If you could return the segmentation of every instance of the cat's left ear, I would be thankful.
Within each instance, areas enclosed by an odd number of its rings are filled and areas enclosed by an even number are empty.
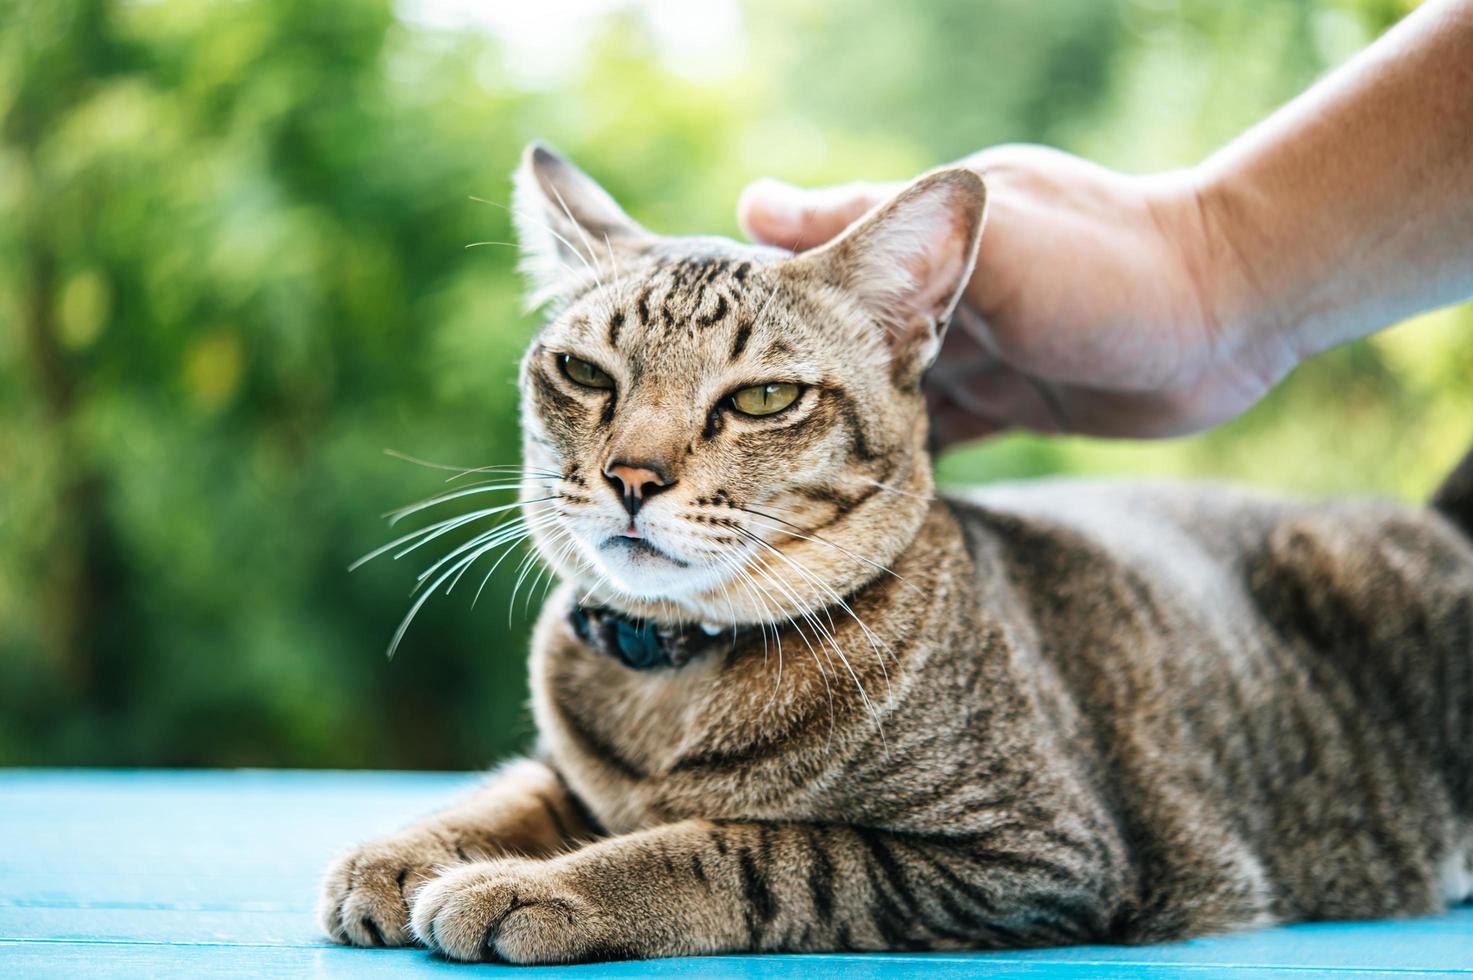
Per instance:
[[[886,331],[892,358],[892,376],[899,382],[915,381],[938,355],[944,332],[974,268],[986,211],[986,188],[981,176],[965,168],[949,168],[928,173],[854,223],[839,238],[794,260],[855,298]]]
[[[578,282],[588,279],[609,280],[616,275],[619,256],[644,251],[656,237],[630,218],[606,191],[581,170],[543,144],[535,142],[527,146],[513,181],[512,211],[521,251],[521,268],[530,282],[529,309],[561,297]]]

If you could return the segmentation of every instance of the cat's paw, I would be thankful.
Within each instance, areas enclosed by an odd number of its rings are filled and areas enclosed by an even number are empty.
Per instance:
[[[412,903],[412,928],[419,941],[451,958],[464,961],[497,960],[520,964],[563,963],[630,954],[610,948],[606,920],[590,901],[566,885],[564,872],[553,862],[517,859],[503,859],[467,865],[445,872],[416,895]]]
[[[343,856],[328,869],[318,907],[319,922],[326,933],[336,942],[361,946],[397,946],[415,942],[409,926],[408,906],[412,897],[448,865],[458,861],[454,848],[431,836],[401,836],[370,842]]]

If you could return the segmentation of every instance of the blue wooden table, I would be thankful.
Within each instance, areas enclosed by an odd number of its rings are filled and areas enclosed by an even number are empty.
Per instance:
[[[386,832],[451,798],[476,777],[440,774],[236,771],[232,772],[0,770],[0,977],[165,976],[348,977],[513,974],[523,977],[660,976],[798,977],[823,973],[876,978],[925,974],[1053,977],[1153,978],[1157,977],[1468,976],[1473,973],[1473,908],[1440,917],[1393,923],[1313,925],[1149,948],[1094,947],[1012,953],[852,956],[721,957],[553,968],[454,965],[418,949],[360,950],[332,946],[317,932],[313,912],[318,876],[328,859],[350,842]]]

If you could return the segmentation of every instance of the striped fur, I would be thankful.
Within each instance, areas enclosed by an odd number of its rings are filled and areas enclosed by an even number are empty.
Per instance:
[[[1473,561],[1466,482],[1451,481],[1431,511],[1371,502],[1297,503],[1219,488],[1057,483],[998,486],[957,499],[934,497],[918,384],[969,258],[915,256],[918,236],[974,250],[982,191],[946,171],[918,184],[930,207],[908,215],[905,198],[873,214],[835,246],[801,258],[715,240],[659,240],[635,226],[567,163],[535,150],[522,174],[522,210],[547,225],[533,266],[558,309],[529,352],[522,371],[527,464],[563,478],[529,482],[523,497],[548,516],[537,545],[565,583],[548,602],[532,643],[533,704],[540,738],[536,756],[502,769],[469,801],[346,857],[328,876],[323,925],[337,940],[366,945],[418,940],[454,958],[536,963],[742,951],[919,950],[1167,940],[1276,922],[1425,913],[1466,898],[1473,881]],[[666,671],[632,671],[582,645],[564,619],[570,602],[580,597],[663,621],[749,627],[736,649]],[[602,472],[612,458],[658,463],[671,479],[638,513],[656,556],[634,557],[609,540],[628,522]],[[765,421],[720,407],[737,385],[795,380],[807,386],[793,409]],[[897,279],[865,294],[845,278],[872,241],[888,241]],[[616,380],[613,392],[578,388],[557,367],[564,352],[592,361]],[[897,246],[889,233],[903,217],[910,237]]]

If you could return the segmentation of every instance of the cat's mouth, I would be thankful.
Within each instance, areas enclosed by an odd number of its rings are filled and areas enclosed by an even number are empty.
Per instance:
[[[657,547],[642,537],[629,537],[621,533],[605,540],[600,547],[603,550],[619,554],[627,561],[636,567],[642,564],[652,562],[665,562],[681,567],[688,567],[689,563],[673,556]]]

